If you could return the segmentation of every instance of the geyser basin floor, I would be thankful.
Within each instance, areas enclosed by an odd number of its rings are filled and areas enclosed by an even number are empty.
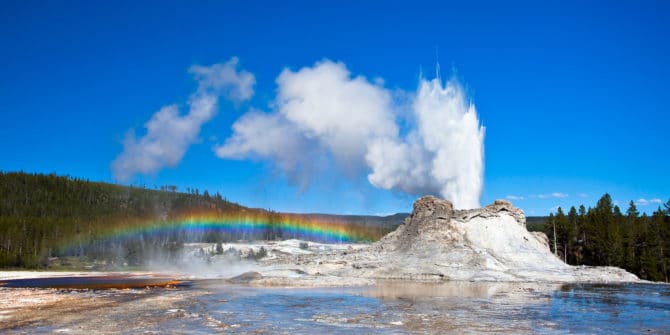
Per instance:
[[[168,277],[126,274],[114,274],[110,274],[91,276],[59,277],[29,278],[0,280],[0,287],[15,288],[48,288],[71,289],[135,289],[153,287],[178,287],[191,285],[189,282]]]
[[[642,284],[604,285],[556,285],[524,283],[478,283],[456,282],[441,284],[421,284],[406,282],[382,282],[370,287],[292,289],[274,288],[255,288],[204,281],[187,288],[127,290],[73,290],[0,288],[0,332],[23,333],[64,333],[79,334],[102,333],[237,333],[310,334],[317,333],[340,334],[483,333],[506,333],[510,334],[539,333],[560,334],[571,333],[669,333],[667,321],[670,317],[670,286]]]

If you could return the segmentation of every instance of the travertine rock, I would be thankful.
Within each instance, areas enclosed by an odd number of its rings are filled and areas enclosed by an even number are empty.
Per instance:
[[[394,279],[440,281],[448,280],[471,281],[577,282],[615,282],[638,281],[637,277],[621,269],[609,267],[605,268],[575,267],[567,265],[550,252],[545,234],[527,232],[525,216],[522,210],[503,200],[497,200],[492,204],[482,208],[467,210],[455,210],[451,202],[426,195],[415,202],[413,212],[397,229],[369,247],[351,251],[281,257],[272,261],[274,273],[282,273],[276,263],[283,263],[295,269],[298,264],[301,270],[310,277],[307,281],[312,285],[319,282],[319,276],[332,285],[339,277],[344,284],[356,279]],[[264,277],[264,283],[273,282],[271,274]]]

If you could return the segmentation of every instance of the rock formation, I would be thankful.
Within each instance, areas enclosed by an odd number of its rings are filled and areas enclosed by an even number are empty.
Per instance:
[[[403,224],[370,247],[344,252],[304,255],[295,255],[267,262],[273,264],[275,274],[285,273],[289,267],[311,276],[312,281],[319,277],[335,283],[339,277],[343,283],[350,283],[354,279],[403,279],[437,281],[455,280],[464,281],[584,282],[617,282],[638,281],[637,277],[621,269],[612,267],[576,267],[565,264],[549,251],[546,234],[527,232],[523,211],[506,201],[499,200],[483,208],[468,210],[455,210],[451,202],[426,195],[415,202],[413,211]]]
[[[436,276],[443,279],[462,280],[536,280],[538,271],[544,276],[550,273],[561,273],[569,267],[554,256],[538,236],[527,231],[523,211],[512,206],[510,202],[499,200],[486,207],[472,210],[455,210],[449,201],[427,196],[416,201],[413,212],[399,228],[375,244],[371,249],[381,254],[394,255],[398,258],[402,258],[405,265],[403,272],[410,276],[425,278]]]

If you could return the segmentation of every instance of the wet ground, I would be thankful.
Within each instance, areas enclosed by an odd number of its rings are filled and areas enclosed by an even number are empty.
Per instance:
[[[190,286],[190,281],[179,280],[171,277],[156,275],[109,274],[105,275],[69,277],[70,276],[49,277],[27,278],[0,280],[0,287],[13,288],[48,288],[69,289],[92,290],[117,289],[135,289],[159,287],[183,287]]]
[[[369,287],[331,288],[257,288],[235,285],[216,280],[196,281],[189,287],[97,290],[87,289],[0,288],[0,332],[13,334],[54,333],[76,334],[107,333],[155,333],[296,334],[430,334],[507,333],[590,334],[597,333],[670,334],[670,286],[642,284],[608,285],[574,285],[479,283],[422,284],[403,282],[385,282]]]

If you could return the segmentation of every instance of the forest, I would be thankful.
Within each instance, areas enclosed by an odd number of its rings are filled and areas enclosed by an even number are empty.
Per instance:
[[[226,200],[222,195],[190,188],[181,193],[174,185],[157,186],[151,189],[88,181],[64,176],[37,174],[0,172],[0,268],[39,268],[50,267],[55,259],[76,259],[76,264],[141,265],[146,259],[170,261],[187,242],[200,242],[217,243],[240,240],[263,239],[267,240],[297,238],[296,233],[284,231],[278,221],[282,214],[269,210],[247,208]],[[269,228],[253,231],[191,231],[169,230],[150,233],[143,231],[120,238],[108,238],[119,231],[129,231],[148,222],[165,223],[193,212],[207,214],[214,217],[224,217],[231,214],[250,216],[269,223]],[[307,222],[314,220],[345,223],[369,236],[378,237],[392,230],[401,223],[404,216],[375,217],[367,216],[310,215],[295,215]]]
[[[668,282],[670,259],[670,200],[649,215],[640,212],[633,201],[630,201],[625,212],[613,203],[610,194],[604,194],[594,207],[585,208],[584,204],[576,208],[572,206],[566,214],[560,207],[546,219],[543,225],[534,225],[535,229],[542,230],[547,234],[552,251],[567,263],[573,265],[614,266],[622,268],[637,275],[642,279]]]
[[[168,217],[197,208],[213,208],[219,211],[233,211],[243,207],[227,201],[218,194],[211,196],[205,192],[202,196],[197,190],[182,194],[173,186],[163,186],[157,190],[86,181],[74,178],[52,175],[17,173],[0,173],[0,267],[34,268],[47,266],[49,259],[61,256],[71,256],[97,258],[114,257],[140,258],[139,252],[135,249],[135,241],[129,240],[116,243],[95,243],[96,237],[116,227],[128,225],[162,216]],[[171,237],[157,236],[143,242],[144,252],[175,251],[179,241]]]

